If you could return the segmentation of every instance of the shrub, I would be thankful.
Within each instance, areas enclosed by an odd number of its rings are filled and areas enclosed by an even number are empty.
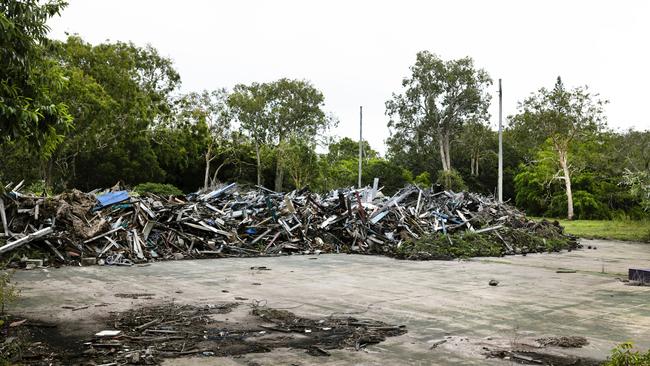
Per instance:
[[[13,284],[11,282],[12,273],[6,271],[1,273],[0,274],[0,316],[4,317],[5,313],[5,308],[10,304],[14,302],[19,298],[20,290]],[[0,319],[0,326],[4,322],[3,319]]]
[[[650,350],[644,353],[633,350],[633,345],[630,341],[619,345],[611,351],[611,354],[604,366],[650,366]]]
[[[166,196],[174,196],[183,195],[183,192],[178,188],[173,185],[169,184],[165,184],[148,182],[149,183],[143,183],[138,185],[134,187],[134,191],[140,194],[145,193],[151,193]]]
[[[430,188],[431,186],[431,178],[430,173],[425,171],[417,176],[415,178],[413,182],[416,185],[421,188]]]
[[[463,179],[459,173],[455,169],[450,171],[439,171],[436,183],[437,184],[442,187],[446,190],[459,191],[463,191],[467,189],[466,185]]]

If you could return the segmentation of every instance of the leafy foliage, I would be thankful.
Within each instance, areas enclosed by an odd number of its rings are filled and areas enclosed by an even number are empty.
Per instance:
[[[650,171],[641,171],[633,172],[629,170],[626,170],[623,176],[623,184],[629,187],[631,194],[639,199],[644,210],[649,211],[650,209]]]
[[[443,171],[451,170],[451,160],[450,151],[451,141],[466,121],[486,118],[490,97],[485,88],[493,83],[487,73],[481,69],[475,69],[473,60],[468,57],[456,60],[445,61],[427,51],[417,52],[415,64],[410,68],[411,76],[403,79],[402,84],[404,90],[402,94],[393,94],[392,99],[386,102],[386,113],[389,117],[388,127],[392,129],[393,134],[388,141],[389,148],[395,150],[406,150],[416,158],[431,147],[438,145]]]
[[[151,193],[160,195],[165,196],[178,196],[183,195],[182,191],[176,187],[170,184],[166,184],[147,182],[149,183],[142,183],[135,186],[133,190],[138,193]]]
[[[603,105],[607,102],[599,99],[597,95],[589,93],[587,87],[580,87],[570,90],[566,89],[560,77],[558,77],[554,88],[550,90],[543,88],[519,104],[520,113],[510,119],[515,128],[524,131],[538,141],[546,141],[551,145],[560,169],[554,178],[564,181],[567,207],[567,217],[571,220],[574,216],[574,208],[571,178],[572,162],[569,156],[573,145],[598,133],[604,124]]]
[[[56,100],[55,95],[66,88],[67,80],[61,67],[46,54],[46,47],[49,41],[46,37],[49,30],[45,22],[60,12],[67,4],[63,1],[50,1],[43,4],[36,0],[8,0],[0,3],[0,144],[17,140],[26,140],[37,153],[48,156],[63,139],[58,130],[71,128],[72,118],[66,104]]]
[[[633,344],[630,342],[626,342],[619,345],[612,350],[610,356],[604,366],[650,366],[650,350],[644,353],[633,349]]]
[[[431,177],[429,173],[430,172],[424,172],[415,177],[413,181],[413,183],[421,188],[427,188],[431,186]]]
[[[125,42],[89,43],[74,34],[63,41],[47,40],[47,20],[60,13],[66,4],[62,1],[10,0],[0,3],[0,181],[26,181],[26,187],[49,195],[73,187],[87,190],[111,186],[118,180],[139,190],[170,194],[193,191],[220,181],[235,181],[286,190],[308,186],[316,192],[357,185],[359,143],[351,138],[328,139],[325,135],[338,121],[325,111],[325,95],[307,80],[281,79],[263,83],[237,84],[231,91],[222,88],[179,94],[180,77],[171,60],[152,47]],[[535,215],[558,216],[569,214],[568,196],[572,198],[575,218],[640,218],[649,214],[650,131],[612,131],[604,129],[603,102],[585,88],[566,89],[559,79],[552,91],[544,88],[523,101],[504,134],[504,194],[520,207]],[[363,140],[362,185],[371,185],[377,176],[385,194],[391,194],[409,182],[428,188],[434,183],[453,191],[467,189],[488,194],[495,192],[497,135],[486,123],[491,81],[486,71],[476,67],[470,57],[446,61],[427,51],[419,52],[400,90],[385,104],[391,132],[384,157]],[[564,183],[570,179],[571,194]]]
[[[438,172],[436,184],[446,190],[450,190],[459,192],[467,189],[466,185],[461,175],[455,170],[447,171],[442,170]]]
[[[3,271],[0,275],[0,316],[4,316],[6,307],[17,300],[20,295],[20,290],[11,282],[12,272]]]

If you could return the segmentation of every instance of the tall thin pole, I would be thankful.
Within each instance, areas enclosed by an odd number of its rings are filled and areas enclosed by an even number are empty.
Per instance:
[[[499,111],[498,134],[498,142],[499,146],[498,157],[498,198],[499,202],[503,202],[503,152],[502,129],[502,88],[501,79],[499,79]]]
[[[362,106],[360,106],[360,110],[359,135],[359,151],[358,172],[358,188],[361,188],[362,174],[362,159],[363,151],[362,144],[363,140],[362,131]]]

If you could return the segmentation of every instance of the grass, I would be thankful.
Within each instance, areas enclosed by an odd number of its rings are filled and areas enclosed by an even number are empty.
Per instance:
[[[564,228],[567,233],[584,238],[597,239],[606,239],[645,242],[650,243],[650,220],[570,220],[557,219]],[[556,219],[546,219],[551,221]],[[540,218],[534,218],[539,220]]]

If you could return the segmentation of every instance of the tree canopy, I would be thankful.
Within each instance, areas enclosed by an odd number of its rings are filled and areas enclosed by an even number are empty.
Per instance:
[[[308,187],[317,193],[357,185],[359,142],[349,137],[333,137],[328,134],[338,120],[326,110],[324,94],[308,80],[283,78],[272,81],[238,84],[228,89],[216,82],[209,90],[180,92],[181,79],[172,60],[150,46],[117,41],[91,44],[75,34],[60,42],[47,39],[47,20],[59,14],[66,5],[64,1],[6,0],[0,6],[0,182],[25,180],[27,184],[49,193],[75,188],[86,190],[112,186],[117,182],[162,194],[194,191],[231,181],[283,191]],[[649,215],[650,131],[616,131],[607,128],[603,107],[605,102],[586,87],[567,88],[559,77],[553,89],[542,88],[523,100],[504,132],[504,197],[531,214],[583,218],[640,218]],[[370,185],[377,176],[385,194],[392,194],[407,184],[415,184],[422,188],[470,190],[492,195],[497,181],[497,134],[487,123],[491,80],[486,71],[475,66],[471,57],[445,61],[429,51],[419,51],[407,77],[385,105],[390,133],[385,157],[366,141],[362,141],[362,185]]]
[[[487,108],[491,99],[486,89],[493,82],[485,70],[475,68],[473,60],[469,57],[446,61],[427,51],[417,53],[415,63],[410,69],[412,74],[402,80],[404,91],[400,94],[393,94],[392,99],[386,102],[386,113],[389,117],[388,125],[392,132],[389,142],[390,149],[407,149],[416,157],[423,153],[431,153],[430,146],[437,146],[443,171],[452,170],[451,155],[452,140],[468,120],[487,120]]]

